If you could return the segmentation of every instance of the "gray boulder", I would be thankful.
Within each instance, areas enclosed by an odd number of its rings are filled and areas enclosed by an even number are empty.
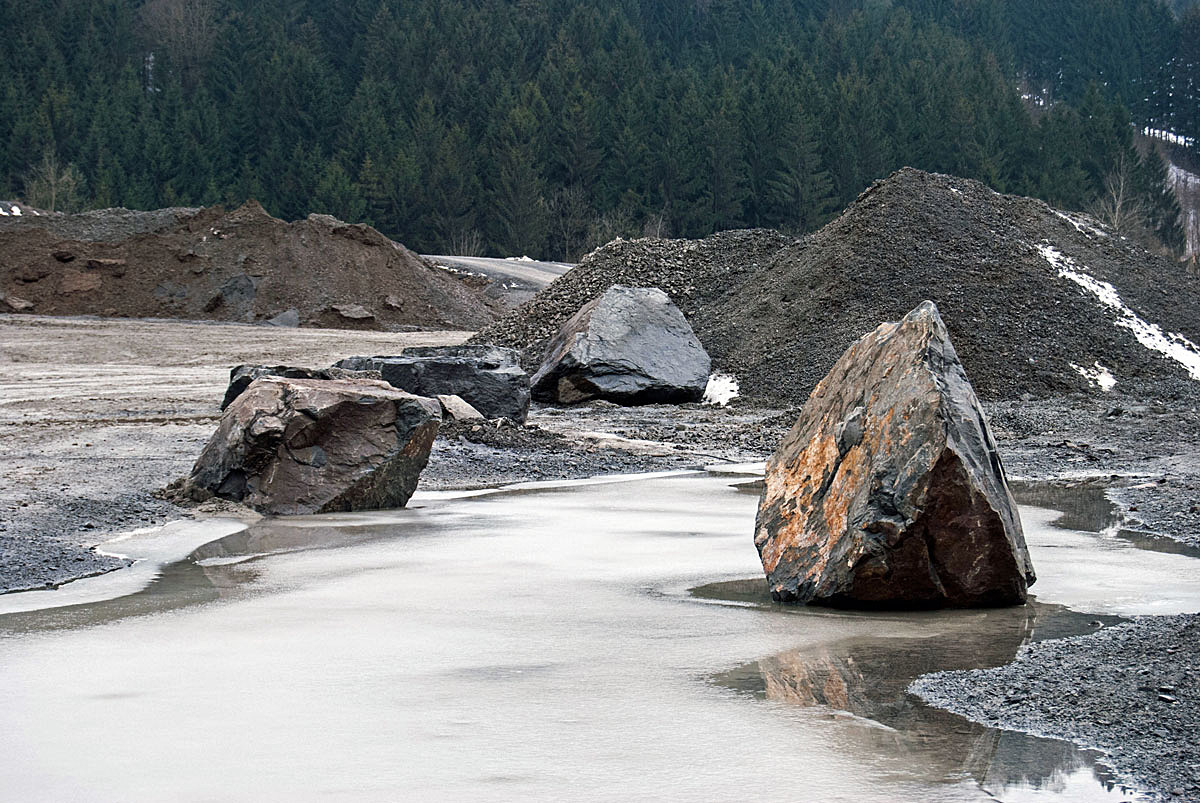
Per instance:
[[[695,402],[703,396],[712,362],[683,315],[664,292],[656,288],[634,288],[617,285],[586,305],[564,324],[548,348],[546,358],[531,380],[533,396],[538,400],[566,404],[599,399],[626,405]]]
[[[987,422],[934,304],[926,301],[898,323],[885,323],[852,345],[813,391],[792,428],[769,461],[757,518],[755,540],[773,596],[780,601],[872,607],[998,606],[1021,603],[1035,578],[1017,511]]]
[[[507,418],[522,424],[527,417],[530,400],[529,375],[520,367],[518,351],[484,344],[483,346],[419,347],[404,349],[399,356],[351,357],[339,361],[334,367],[352,370],[378,370],[383,379],[393,386],[421,396],[458,395],[487,419]]]
[[[356,371],[337,368],[314,369],[290,366],[270,366],[240,365],[231,369],[229,383],[221,405],[222,412],[257,379],[270,376],[294,379],[331,380],[342,379],[381,379],[380,374],[376,371]]]
[[[403,507],[414,491],[440,425],[440,408],[436,400],[413,396],[374,379],[316,380],[263,377],[254,381],[228,408],[183,486],[184,494],[198,501],[213,496],[240,502],[267,514],[298,514]]]

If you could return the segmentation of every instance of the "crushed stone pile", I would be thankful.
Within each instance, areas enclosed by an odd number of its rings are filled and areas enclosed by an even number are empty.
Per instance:
[[[905,168],[867,189],[841,216],[813,235],[798,239],[762,230],[724,232],[699,241],[651,239],[616,241],[596,250],[535,298],[474,336],[476,341],[519,347],[534,364],[561,322],[613,284],[661,287],[681,307],[718,370],[736,375],[743,396],[774,403],[801,404],[849,344],[884,321],[895,321],[926,299],[936,302],[976,392],[985,400],[1052,397],[1075,392],[1175,399],[1200,397],[1200,285],[1175,261],[1149,252],[1084,215],[1062,213],[1037,200],[999,194],[979,182]]]
[[[478,289],[436,267],[368,226],[344,223],[324,214],[289,223],[272,217],[253,200],[234,210],[177,208],[142,212],[122,209],[102,210],[73,215],[51,214],[0,217],[0,311],[56,315],[87,314],[251,322],[271,321],[281,325],[387,330],[414,328],[478,329],[495,319],[498,310]]]

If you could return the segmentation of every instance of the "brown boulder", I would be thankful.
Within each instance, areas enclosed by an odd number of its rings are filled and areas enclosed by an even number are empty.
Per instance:
[[[184,485],[184,493],[197,500],[212,495],[238,501],[267,514],[295,514],[403,507],[414,491],[439,428],[440,416],[439,402],[400,391],[379,380],[359,379],[315,380],[264,377],[256,380],[229,406]]]
[[[812,392],[798,419],[769,462],[756,525],[755,541],[774,597],[780,601],[875,607],[960,607],[1016,604],[1025,601],[1027,588],[1035,579],[1016,509],[988,425],[935,306],[927,300],[898,323],[885,323],[850,347]]]

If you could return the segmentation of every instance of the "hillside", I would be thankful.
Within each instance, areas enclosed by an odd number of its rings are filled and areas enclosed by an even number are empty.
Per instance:
[[[1191,343],[1200,342],[1200,287],[1184,275],[1182,266],[1151,253],[1082,216],[1062,213],[1036,200],[999,194],[977,182],[906,168],[869,188],[839,217],[812,236],[796,240],[768,231],[727,232],[699,241],[640,240],[615,242],[598,250],[529,303],[476,335],[476,339],[525,347],[530,364],[537,361],[546,338],[572,312],[614,282],[660,286],[669,292],[686,314],[718,369],[735,374],[746,397],[798,404],[852,341],[885,320],[896,320],[925,298],[936,301],[977,392],[986,399],[1045,397],[1074,392],[1167,398],[1198,393],[1200,353]]]
[[[1198,135],[1200,13],[1177,19],[1160,0],[974,0],[949,3],[930,0],[633,0],[626,2],[519,3],[514,0],[351,0],[340,4],[235,0],[27,0],[0,5],[4,71],[0,69],[0,196],[59,211],[103,207],[147,209],[260,201],[272,214],[290,220],[315,212],[369,224],[421,253],[468,255],[520,254],[568,262],[616,236],[698,237],[741,226],[812,232],[852,201],[865,186],[904,165],[983,180],[999,190],[1042,198],[1062,208],[1089,209],[1123,158],[1136,166],[1131,122]],[[1161,202],[1161,179],[1145,168],[1136,188],[1150,206]],[[1180,244],[1158,215],[1152,223],[1169,246]],[[1025,108],[1022,92],[1046,100],[1045,108]]]
[[[492,304],[473,288],[367,226],[345,224],[331,217],[315,215],[290,223],[272,217],[251,201],[235,210],[176,208],[144,212],[116,209],[72,215],[0,216],[0,309],[51,315],[89,314],[257,322],[283,315],[282,324],[385,330],[420,327],[475,330],[495,317]]]

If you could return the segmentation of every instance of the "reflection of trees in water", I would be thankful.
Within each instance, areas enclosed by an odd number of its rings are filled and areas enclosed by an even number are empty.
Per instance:
[[[1078,614],[1058,606],[1031,604],[1023,607],[946,616],[931,622],[933,634],[927,638],[856,638],[782,653],[716,676],[715,682],[771,701],[848,713],[877,722],[887,728],[863,728],[858,736],[869,743],[868,749],[882,749],[920,759],[934,777],[952,778],[965,773],[989,790],[1018,785],[1054,790],[1063,787],[1066,775],[1095,763],[1089,756],[1066,742],[993,729],[927,705],[906,690],[919,675],[944,670],[991,668],[1011,661],[1026,641],[1092,632],[1095,616]]]

